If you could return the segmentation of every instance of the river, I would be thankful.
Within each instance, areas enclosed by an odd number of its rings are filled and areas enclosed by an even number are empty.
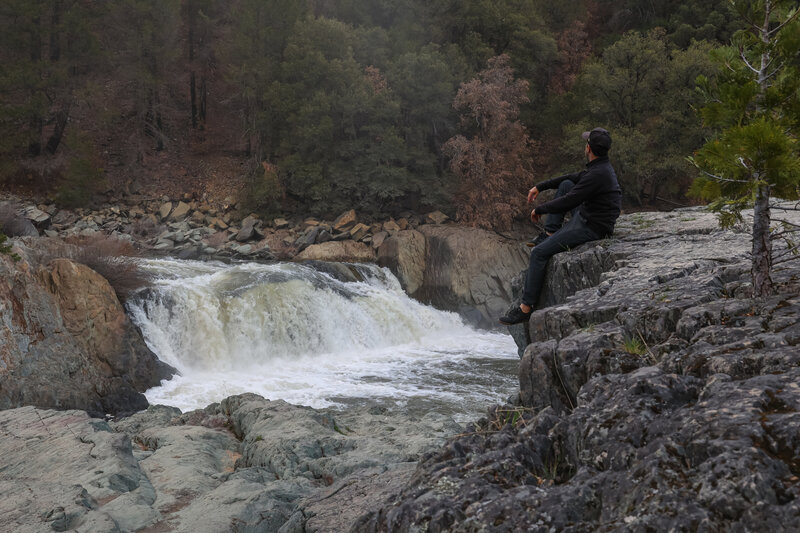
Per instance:
[[[235,393],[254,392],[265,397],[317,408],[367,404],[422,413],[433,409],[465,422],[484,412],[489,405],[503,401],[516,391],[518,360],[515,343],[508,334],[478,330],[466,325],[457,314],[437,310],[409,298],[389,270],[370,265],[276,263],[270,264],[205,262],[165,259],[141,261],[141,268],[154,280],[152,286],[136,295],[127,305],[130,316],[140,328],[149,347],[159,358],[179,369],[180,375],[145,393],[150,403],[176,406],[183,411],[205,407]]]

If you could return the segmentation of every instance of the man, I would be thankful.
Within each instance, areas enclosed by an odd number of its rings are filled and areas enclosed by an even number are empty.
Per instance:
[[[554,255],[587,242],[611,236],[621,208],[621,192],[615,172],[610,163],[607,154],[611,144],[611,137],[608,131],[602,128],[596,128],[589,132],[584,132],[582,136],[586,141],[585,152],[588,162],[583,171],[565,175],[537,184],[528,192],[528,203],[534,202],[541,190],[558,189],[556,197],[532,210],[531,219],[535,223],[543,213],[548,215],[544,233],[538,237],[531,253],[521,304],[507,315],[500,318],[500,323],[510,325],[524,322],[529,319],[540,294],[548,260]],[[572,210],[572,219],[562,227],[564,215]]]

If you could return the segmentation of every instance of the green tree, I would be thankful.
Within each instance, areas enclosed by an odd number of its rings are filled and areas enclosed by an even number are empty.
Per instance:
[[[5,0],[0,7],[0,124],[0,153],[13,158],[24,147],[28,156],[35,157],[44,154],[55,154],[64,136],[72,110],[99,54],[94,25],[102,11],[94,10],[81,2],[30,0]]]
[[[587,63],[581,73],[572,101],[573,107],[571,120],[580,124],[571,123],[565,130],[567,139],[579,139],[578,134],[589,126],[602,125],[612,132],[614,143],[611,155],[623,189],[626,202],[639,205],[678,200],[687,189],[695,173],[684,155],[702,145],[704,131],[698,127],[692,107],[702,101],[695,89],[695,80],[701,73],[711,77],[715,69],[708,55],[710,47],[707,43],[694,43],[686,50],[677,49],[668,40],[663,30],[654,30],[646,35],[630,32],[604,50],[602,56]],[[574,154],[576,147],[569,143],[562,155]]]
[[[288,194],[318,214],[333,214],[348,206],[372,211],[385,209],[405,194],[419,188],[408,168],[408,155],[398,127],[400,109],[391,89],[378,69],[363,67],[355,61],[353,53],[355,34],[351,27],[339,21],[318,17],[304,20],[289,38],[281,68],[281,80],[278,88],[279,100],[285,111],[285,125],[275,157]]]
[[[800,146],[797,141],[800,130],[800,72],[797,61],[800,50],[800,26],[797,2],[789,0],[736,0],[731,3],[748,28],[735,34],[732,45],[715,50],[714,57],[723,67],[717,80],[698,78],[698,85],[708,102],[701,112],[705,124],[716,129],[716,136],[701,148],[692,160],[702,172],[693,185],[693,193],[712,202],[710,208],[719,213],[722,226],[729,226],[742,218],[742,209],[753,206],[752,279],[755,296],[769,295],[774,289],[771,274],[773,262],[770,197],[797,199],[800,182]]]

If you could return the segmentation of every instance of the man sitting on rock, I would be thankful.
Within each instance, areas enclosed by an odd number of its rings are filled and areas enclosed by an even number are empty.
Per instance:
[[[611,144],[611,137],[608,131],[602,128],[596,128],[589,132],[584,132],[582,138],[587,141],[585,152],[588,162],[582,171],[557,177],[538,184],[528,192],[528,203],[534,202],[541,190],[558,189],[555,198],[533,209],[531,213],[531,220],[536,223],[542,214],[548,214],[544,232],[534,241],[520,306],[499,319],[501,324],[509,325],[521,323],[528,320],[539,297],[544,280],[547,264],[551,256],[590,241],[601,239],[611,235],[621,207],[621,192],[615,172],[610,163],[607,154]],[[564,215],[572,210],[572,218],[562,227]]]

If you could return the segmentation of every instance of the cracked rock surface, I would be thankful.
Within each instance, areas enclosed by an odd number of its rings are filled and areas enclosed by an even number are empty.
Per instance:
[[[621,218],[615,239],[588,244],[555,257],[548,269],[546,290],[528,324],[509,328],[520,346],[520,394],[515,403],[490,409],[489,414],[421,463],[409,483],[377,510],[363,514],[351,531],[443,532],[514,531],[800,531],[800,346],[800,265],[792,262],[774,273],[778,295],[753,300],[749,283],[749,235],[744,231],[720,231],[713,216],[695,208],[667,213],[634,214]]]

